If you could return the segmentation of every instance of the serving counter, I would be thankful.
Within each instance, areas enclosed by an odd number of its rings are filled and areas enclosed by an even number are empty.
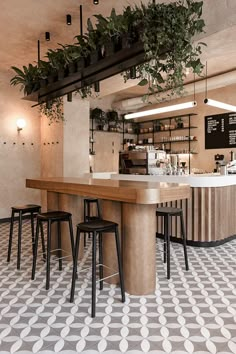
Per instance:
[[[87,177],[79,178],[52,178],[26,179],[26,187],[39,189],[47,191],[47,210],[58,209],[72,212],[73,220],[77,222],[82,220],[82,197],[94,197],[102,199],[102,208],[103,218],[117,222],[120,226],[122,252],[124,273],[126,291],[131,294],[137,295],[141,295],[154,293],[155,289],[156,273],[156,266],[155,255],[156,243],[155,239],[156,233],[156,204],[161,203],[170,202],[176,200],[182,200],[190,197],[190,188],[187,184],[183,184],[149,181],[128,181],[116,178],[116,180],[110,179],[98,179]],[[113,238],[107,237],[104,240],[104,256],[105,264],[114,269],[117,269],[115,253],[115,246],[113,242]]]
[[[236,234],[236,175],[202,174],[199,175],[192,175],[170,176],[164,175],[160,176],[156,175],[149,176],[147,175],[111,175],[109,178],[129,181],[133,180],[138,181],[150,181],[173,183],[188,183],[191,187],[191,195],[189,199],[174,201],[166,204],[183,208],[185,221],[187,232],[188,244],[199,246],[215,246],[233,238]],[[180,234],[180,226],[178,222],[173,222],[171,230],[173,238],[178,238]],[[158,227],[158,232],[162,234],[162,226],[159,222]]]

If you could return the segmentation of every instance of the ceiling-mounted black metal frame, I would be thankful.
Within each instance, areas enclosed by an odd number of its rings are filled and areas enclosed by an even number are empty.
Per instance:
[[[84,68],[79,72],[70,75],[61,80],[59,80],[51,84],[48,84],[45,88],[41,88],[38,92],[31,95],[27,96],[29,100],[37,100],[39,104],[45,102],[55,98],[63,96],[69,93],[90,85],[94,84],[96,82],[103,80],[120,73],[134,66],[137,66],[145,61],[145,55],[143,47],[143,43],[138,42],[129,48],[124,48],[116,52],[112,55],[101,59],[96,63],[88,66]]]

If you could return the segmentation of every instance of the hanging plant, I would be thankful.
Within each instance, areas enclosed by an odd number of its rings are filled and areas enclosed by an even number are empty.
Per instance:
[[[93,93],[93,90],[91,85],[87,85],[89,86],[85,86],[80,89],[78,89],[77,88],[76,93],[78,93],[82,99],[89,97],[92,97]]]
[[[49,125],[50,125],[55,122],[57,123],[63,121],[64,121],[63,101],[63,97],[59,97],[45,103],[40,104],[40,110],[41,114],[45,115],[49,120]]]
[[[205,43],[200,42],[195,45],[193,41],[194,36],[202,32],[205,25],[204,20],[201,19],[203,2],[196,2],[192,0],[181,0],[168,4],[160,4],[150,3],[146,6],[142,3],[140,8],[136,6],[134,11],[136,12],[137,24],[142,27],[141,40],[144,44],[144,48],[147,61],[143,64],[136,67],[136,77],[140,79],[139,86],[147,86],[147,94],[143,97],[143,101],[147,101],[150,94],[155,94],[158,99],[158,94],[164,91],[171,91],[166,96],[181,95],[183,92],[184,79],[186,76],[186,68],[192,69],[193,73],[200,75],[204,66],[199,57],[202,51],[202,47]],[[131,79],[130,70],[123,73],[125,81]]]

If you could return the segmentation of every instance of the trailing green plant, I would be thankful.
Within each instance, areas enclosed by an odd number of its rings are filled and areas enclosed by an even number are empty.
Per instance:
[[[16,75],[10,80],[10,84],[14,86],[19,85],[20,85],[20,90],[23,90],[24,94],[27,95],[38,90],[39,88],[39,80],[40,76],[39,75],[39,71],[37,65],[35,65],[29,64],[27,68],[27,66],[23,66],[22,70],[14,66],[10,67],[15,71]]]
[[[201,19],[203,2],[196,2],[192,0],[177,0],[179,1],[167,4],[161,4],[149,3],[146,7],[143,3],[140,7],[135,7],[137,25],[142,27],[141,39],[143,43],[147,61],[143,64],[136,67],[137,76],[140,80],[139,85],[143,86],[147,85],[147,94],[142,98],[147,101],[150,94],[157,94],[157,99],[159,93],[165,91],[170,91],[169,96],[180,95],[183,93],[183,89],[184,79],[186,75],[186,68],[192,69],[193,73],[200,75],[203,69],[203,65],[199,57],[202,51],[202,47],[205,43],[200,42],[195,45],[193,41],[194,36],[202,32],[205,25],[204,20]],[[130,72],[128,71],[123,74],[125,81],[130,80]]]
[[[76,93],[78,93],[82,99],[89,97],[92,97],[93,93],[92,87],[93,86],[89,85],[76,90]]]
[[[63,99],[61,96],[50,101],[40,104],[40,110],[41,114],[46,115],[49,120],[49,125],[56,122],[57,123],[64,121]]]

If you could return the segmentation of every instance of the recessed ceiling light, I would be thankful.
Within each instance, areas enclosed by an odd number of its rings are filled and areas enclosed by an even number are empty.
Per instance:
[[[67,25],[71,25],[72,23],[72,18],[70,14],[67,14],[66,17],[66,21]]]
[[[46,41],[50,41],[50,32],[45,32],[45,37]]]

